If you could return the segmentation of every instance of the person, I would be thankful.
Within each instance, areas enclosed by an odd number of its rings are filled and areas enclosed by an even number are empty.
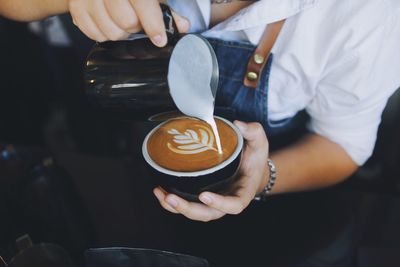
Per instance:
[[[357,170],[368,158],[372,153],[381,114],[389,97],[400,85],[400,78],[398,74],[400,67],[400,57],[396,47],[400,40],[399,5],[393,1],[384,1],[380,3],[372,1],[353,1],[350,5],[333,1],[256,1],[228,19],[208,30],[210,18],[207,14],[211,4],[198,1],[201,15],[191,14],[177,1],[173,1],[179,14],[190,16],[190,22],[206,36],[235,42],[249,42],[253,45],[257,45],[265,25],[281,19],[287,19],[272,50],[273,60],[271,65],[268,89],[266,103],[268,116],[257,120],[262,124],[236,122],[247,142],[243,157],[241,187],[235,196],[223,196],[209,192],[203,192],[199,197],[203,204],[191,203],[156,188],[155,193],[162,206],[169,211],[182,214],[194,220],[208,221],[216,219],[228,214],[237,214],[242,212],[262,189],[266,186],[269,172],[266,162],[269,157],[276,164],[277,178],[270,194],[302,191],[325,187],[341,182]],[[309,132],[298,142],[268,154],[268,134],[274,134],[273,124],[278,125],[296,115],[301,110],[305,110],[310,117],[308,124]],[[236,105],[235,100],[228,99],[230,92],[236,90],[235,85],[230,84],[230,88],[219,88],[217,99],[226,97],[225,105]],[[265,106],[257,110],[256,103],[248,113],[257,114],[265,112]],[[234,75],[230,72],[223,70],[221,76]],[[240,77],[234,77],[240,80],[245,74],[244,67]],[[239,88],[238,95],[247,88]],[[243,67],[247,66],[247,61],[242,62]]]
[[[234,1],[204,1],[200,0],[180,1],[167,1],[173,9],[178,29],[182,32],[199,32],[208,38],[216,51],[221,73],[220,87],[216,99],[218,107],[234,109],[239,120],[235,121],[247,142],[243,153],[238,190],[231,195],[221,195],[210,192],[202,192],[199,197],[201,203],[189,202],[160,188],[155,188],[154,193],[163,208],[173,213],[181,214],[192,220],[208,222],[230,215],[242,214],[257,195],[265,191],[266,185],[270,195],[279,195],[287,193],[309,191],[333,186],[345,180],[367,161],[373,151],[382,112],[389,98],[400,85],[400,54],[397,48],[400,38],[400,4],[395,0],[375,1],[371,0],[339,1],[330,0]],[[98,41],[123,39],[143,29],[156,46],[164,46],[167,42],[158,1],[142,0],[66,0],[53,2],[28,0],[1,0],[0,5],[0,14],[18,20],[34,20],[69,11],[76,25],[89,37]],[[249,57],[260,40],[266,26],[281,20],[285,21],[262,73],[261,81],[255,90],[247,87],[242,83]],[[294,124],[303,119],[305,113],[307,117],[305,134],[295,141],[276,149],[269,149],[275,145],[273,140],[289,131],[296,135]],[[271,185],[271,165],[276,167],[276,182]]]

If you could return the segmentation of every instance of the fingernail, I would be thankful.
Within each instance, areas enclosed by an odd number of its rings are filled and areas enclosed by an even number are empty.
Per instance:
[[[158,46],[162,46],[166,45],[167,40],[166,39],[164,35],[157,35],[152,37],[152,41]]]
[[[202,195],[201,194],[200,199],[203,203],[207,204],[207,205],[212,203],[212,198],[210,196],[206,195]]]
[[[243,122],[239,121],[235,121],[236,126],[242,131],[240,132],[243,132],[247,130],[247,124]]]
[[[154,188],[153,193],[157,198],[161,198],[162,197],[159,191],[155,189]]]
[[[167,201],[168,204],[173,207],[177,207],[178,203],[177,200],[176,200],[173,198],[168,198]]]

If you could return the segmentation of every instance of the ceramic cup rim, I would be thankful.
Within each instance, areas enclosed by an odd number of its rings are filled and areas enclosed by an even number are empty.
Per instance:
[[[206,169],[198,171],[187,172],[177,171],[170,170],[159,165],[154,161],[151,158],[148,152],[147,147],[147,143],[152,134],[163,125],[167,123],[172,120],[182,118],[191,118],[187,116],[181,116],[183,117],[173,118],[169,119],[161,123],[151,130],[146,136],[143,142],[142,149],[142,153],[147,163],[156,170],[162,173],[173,176],[180,177],[194,177],[206,175],[213,173],[220,170],[224,168],[230,164],[238,157],[242,150],[244,142],[243,137],[238,127],[228,120],[224,118],[217,116],[213,117],[222,121],[232,128],[236,134],[238,142],[235,151],[231,155],[231,156],[221,163],[213,167]]]

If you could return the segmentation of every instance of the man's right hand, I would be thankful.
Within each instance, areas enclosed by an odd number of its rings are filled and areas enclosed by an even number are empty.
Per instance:
[[[119,40],[126,39],[130,34],[135,33],[143,29],[155,45],[161,47],[166,45],[167,39],[160,6],[158,0],[69,0],[69,10],[75,25],[86,35],[93,40],[101,42],[108,40]],[[190,26],[190,22],[185,18],[180,16],[174,12],[172,12],[179,32],[185,32],[189,30]]]

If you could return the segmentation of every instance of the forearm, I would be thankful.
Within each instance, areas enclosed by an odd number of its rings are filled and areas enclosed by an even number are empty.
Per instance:
[[[215,25],[227,19],[232,16],[240,10],[252,4],[254,2],[252,1],[236,1],[226,4],[220,3],[222,4],[215,4],[211,5],[210,27],[211,26]]]
[[[270,154],[270,157],[276,165],[277,173],[277,178],[276,183],[271,193],[274,194],[299,191],[303,191],[321,188],[336,184],[344,180],[357,170],[358,166],[339,145],[325,138],[315,134],[309,134],[296,144]]]
[[[10,19],[21,21],[30,21],[39,20],[47,17],[64,13],[68,11],[68,0],[0,0],[0,15],[1,15]]]

